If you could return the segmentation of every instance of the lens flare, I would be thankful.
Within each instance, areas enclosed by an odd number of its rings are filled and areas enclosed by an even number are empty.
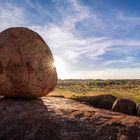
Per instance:
[[[53,67],[56,67],[56,63],[54,62],[52,63]]]

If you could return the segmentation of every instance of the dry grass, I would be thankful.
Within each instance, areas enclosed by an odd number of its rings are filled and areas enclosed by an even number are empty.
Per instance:
[[[93,80],[93,81],[86,80],[82,80],[82,82],[72,81],[71,80],[67,81],[64,80],[63,83],[59,82],[57,87],[53,92],[49,93],[48,97],[49,96],[65,96],[63,97],[68,98],[82,96],[91,96],[101,94],[111,94],[115,96],[120,99],[121,98],[126,98],[134,100],[136,103],[140,103],[140,83],[139,79],[138,81],[135,80],[129,81],[125,80],[120,82],[124,83],[125,81],[125,84],[118,84],[120,85],[114,83],[113,85],[108,84],[108,81],[104,81],[102,82],[106,84],[103,86],[97,85],[97,81]],[[91,84],[89,84],[94,82],[96,84],[91,86]],[[115,82],[118,83],[118,81]]]

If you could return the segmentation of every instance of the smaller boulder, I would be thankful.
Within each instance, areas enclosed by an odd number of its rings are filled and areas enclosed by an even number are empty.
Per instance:
[[[84,102],[86,104],[90,105],[94,107],[99,108],[110,110],[111,110],[112,107],[117,98],[114,96],[110,94],[102,94],[100,95],[88,96],[73,98],[75,100],[83,103]]]
[[[140,104],[138,104],[137,107],[137,116],[139,116],[140,118]]]
[[[118,99],[118,101],[117,99],[113,105],[112,110],[113,111],[118,112],[130,115],[136,115],[136,103],[133,101],[129,99]]]

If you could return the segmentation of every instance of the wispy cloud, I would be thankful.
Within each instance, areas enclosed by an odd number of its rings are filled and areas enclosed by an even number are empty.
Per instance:
[[[25,14],[23,9],[18,7],[15,5],[14,4],[12,5],[9,3],[4,3],[2,4],[1,2],[0,7],[0,31],[1,31],[9,27],[14,26],[21,26],[25,25]]]
[[[115,51],[116,53],[123,52],[123,53],[128,55],[126,59],[125,56],[123,59],[117,60],[106,60],[106,61],[102,59],[101,68],[104,66],[110,65],[115,63],[118,64],[129,64],[133,62],[130,58],[131,56],[131,52],[140,49],[140,41],[136,39],[116,39],[109,37],[103,36],[97,37],[93,35],[91,37],[87,37],[83,36],[76,30],[76,26],[79,22],[83,22],[83,20],[85,20],[91,17],[95,17],[95,14],[91,13],[89,9],[86,7],[81,5],[75,0],[70,0],[71,4],[69,5],[71,10],[71,12],[67,15],[65,19],[61,25],[59,24],[51,23],[47,25],[41,26],[31,26],[32,29],[35,30],[40,33],[47,42],[52,49],[55,55],[59,57],[68,63],[72,65],[76,63],[81,63],[81,59],[83,58],[88,59],[95,61],[96,60],[101,59],[102,55],[106,54],[109,51]],[[96,19],[98,19],[98,15],[96,15]],[[65,17],[65,13],[66,12],[62,13]]]
[[[102,66],[108,66],[112,64],[125,64],[134,63],[135,61],[134,57],[127,57],[123,59],[113,60],[109,60],[105,62],[103,62]]]
[[[121,13],[120,13],[118,17],[117,16],[118,20],[120,20],[126,22],[137,24],[140,24],[140,17],[138,16],[127,16]]]
[[[85,73],[90,73],[94,77],[99,77],[95,75],[90,70],[95,66],[99,71],[99,75],[108,74],[100,70],[105,69],[109,72],[109,69],[111,69],[110,73],[112,73],[113,66],[117,75],[118,66],[122,65],[124,66],[120,68],[126,69],[132,67],[140,67],[139,63],[139,59],[136,55],[140,49],[140,41],[138,37],[130,37],[134,34],[131,34],[132,30],[136,28],[139,25],[140,17],[132,15],[130,17],[122,12],[117,12],[114,10],[112,14],[108,15],[103,12],[92,9],[92,7],[82,4],[80,0],[55,0],[51,1],[51,6],[46,4],[48,2],[42,4],[40,1],[25,0],[23,7],[15,4],[14,3],[10,4],[5,2],[0,5],[0,18],[1,24],[0,31],[8,27],[15,26],[25,26],[30,28],[38,32],[44,39],[50,47],[53,52],[55,57],[59,58],[64,61],[64,63],[68,65],[69,73],[75,70],[75,74],[72,75],[76,75],[79,73],[86,75]],[[121,54],[122,56],[119,58],[115,58],[105,57],[105,55],[112,52],[117,55]],[[84,73],[82,69],[87,69]],[[127,73],[132,73],[129,69]],[[27,6],[29,9],[26,10]],[[123,70],[119,72],[122,73]],[[136,34],[133,35],[136,36]]]
[[[78,33],[75,34],[75,30],[73,33],[73,30],[69,30],[63,26],[60,26],[52,24],[48,26],[34,26],[30,27],[32,28],[41,34],[43,37],[45,39],[56,54],[56,55],[60,55],[60,57],[63,57],[73,62],[78,62],[78,61],[83,55],[91,59],[97,59],[99,55],[100,56],[104,54],[108,51],[113,50],[119,53],[119,51],[122,51],[129,54],[129,52],[140,49],[140,41],[138,40],[130,39],[132,40],[113,39],[105,37],[87,37],[78,36]],[[127,50],[126,48],[127,46]]]

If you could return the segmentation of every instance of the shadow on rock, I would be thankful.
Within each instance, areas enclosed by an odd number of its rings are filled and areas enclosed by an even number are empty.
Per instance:
[[[113,140],[117,140],[125,138],[129,140],[134,139],[139,139],[140,135],[140,121],[139,117],[129,116],[131,115],[126,115],[101,109],[94,108],[80,103],[76,101],[64,98],[54,97],[43,97],[39,99],[4,98],[0,100],[0,140],[59,140],[109,140],[107,139]]]
[[[60,139],[57,137],[58,125],[53,122],[52,121],[46,105],[44,105],[44,103],[42,99],[31,99],[11,98],[13,99],[7,98],[2,98],[0,101],[0,126],[0,140],[25,140],[44,140],[45,138],[53,140]]]

